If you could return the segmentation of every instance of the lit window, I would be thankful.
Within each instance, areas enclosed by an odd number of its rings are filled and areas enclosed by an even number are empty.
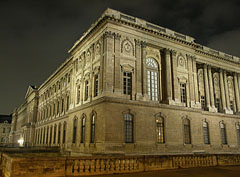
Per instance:
[[[81,143],[84,143],[85,139],[85,127],[86,119],[84,114],[82,118],[81,132]]]
[[[132,73],[130,72],[124,72],[123,75],[123,93],[127,95],[131,95],[132,87]]]
[[[150,100],[157,101],[158,101],[158,89],[159,91],[158,84],[159,86],[158,81],[159,80],[158,77],[159,77],[158,66],[157,61],[151,58],[147,58],[146,60],[147,72],[147,80],[148,96],[152,99]]]
[[[190,120],[188,119],[184,119],[184,143],[187,144],[191,144],[191,140],[190,129]]]
[[[220,124],[221,134],[222,145],[223,144],[227,144],[226,132],[225,125],[222,121]]]
[[[98,82],[99,84],[98,75],[97,73],[94,78],[94,95],[95,97],[98,96],[98,84],[99,86]]]
[[[157,134],[157,143],[165,143],[164,136],[164,119],[162,118],[157,120],[156,119]]]
[[[181,101],[182,103],[186,103],[186,83],[180,83],[180,87]]]
[[[209,133],[208,122],[204,121],[203,122],[203,130],[204,144],[210,144]]]
[[[96,117],[95,113],[93,113],[91,123],[91,143],[94,143],[95,141],[95,121]]]
[[[133,143],[133,119],[132,115],[128,113],[129,114],[125,114],[124,117],[124,131],[125,139],[125,143]]]

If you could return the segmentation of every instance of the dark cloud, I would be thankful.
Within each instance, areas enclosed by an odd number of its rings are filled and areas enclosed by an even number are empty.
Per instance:
[[[51,75],[56,69],[68,56],[67,51],[73,44],[89,27],[101,14],[107,7],[115,9],[133,16],[138,17],[159,25],[191,36],[195,38],[197,42],[239,56],[238,44],[240,40],[240,23],[238,22],[240,17],[240,1],[236,0],[213,0],[209,1],[205,0],[176,0],[172,1],[168,0],[71,0],[26,1],[0,0],[0,80],[1,84],[0,91],[0,114],[8,114],[17,106],[23,103],[25,93],[28,85],[39,85]]]

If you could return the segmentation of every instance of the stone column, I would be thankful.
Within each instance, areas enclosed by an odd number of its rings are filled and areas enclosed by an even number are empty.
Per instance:
[[[194,81],[194,92],[196,105],[197,103],[200,107],[201,106],[199,100],[199,95],[198,82],[197,75],[198,77],[196,63],[196,59],[197,58],[193,57],[193,67]]]
[[[173,89],[175,103],[180,103],[180,92],[177,74],[177,64],[176,51],[172,50],[172,67],[173,81],[173,85],[174,91]]]
[[[240,73],[237,74],[238,78],[238,82],[239,94],[240,96]],[[240,100],[239,99],[239,101],[240,101]]]
[[[121,87],[120,82],[121,84],[120,77],[121,72],[120,69],[120,48],[121,50],[120,41],[121,35],[117,33],[117,34],[114,35],[114,41],[115,45],[114,50],[114,84],[115,82],[114,87],[114,92],[119,92],[117,93],[121,94]]]
[[[240,102],[239,91],[238,82],[237,73],[234,73],[234,84],[235,94],[236,106],[237,112],[240,112]]]
[[[213,81],[212,77],[211,66],[208,66],[208,75],[209,83],[210,97],[211,109],[212,107],[211,111],[213,112],[217,112],[217,109],[215,109],[215,103],[214,94]]]
[[[225,91],[226,101],[227,112],[226,113],[230,111],[231,110],[230,107],[230,105],[229,92],[227,78],[227,74],[225,70],[224,71],[224,87]]]
[[[112,94],[113,90],[113,85],[114,85],[113,81],[114,75],[113,77],[114,65],[114,40],[113,36],[114,36],[112,32],[110,31],[106,31],[104,34],[104,69],[104,81],[103,79],[104,89],[103,87],[104,93],[105,91],[107,95]]]
[[[146,42],[142,41],[141,42],[141,60],[142,76],[142,93],[145,98],[147,98],[147,81],[146,76],[147,78],[146,70],[146,66],[145,68],[146,64]]]
[[[190,107],[194,107],[195,103],[194,88],[193,68],[193,64],[192,57],[191,55],[187,55],[188,64],[189,78],[189,87],[190,103]]]
[[[141,100],[142,94],[142,67],[141,52],[141,44],[140,40],[136,40],[135,38],[135,48],[136,54],[135,52],[136,62],[136,74],[135,72],[136,76],[136,94],[137,94],[136,98],[138,99],[140,98]]]
[[[166,84],[165,82],[166,86],[166,99],[168,103],[169,105],[169,103],[172,99],[172,79],[171,64],[171,54],[169,49],[164,49],[165,57],[165,75],[166,79],[165,77]]]
[[[220,76],[220,84],[221,96],[222,106],[223,110],[226,110],[226,102],[225,91],[224,86],[223,75],[223,71],[224,70],[220,69],[220,74],[219,72]]]
[[[210,106],[210,100],[209,89],[208,74],[207,70],[207,66],[208,65],[204,64],[204,80],[205,92],[206,96],[205,94],[206,98],[206,106],[209,110]]]

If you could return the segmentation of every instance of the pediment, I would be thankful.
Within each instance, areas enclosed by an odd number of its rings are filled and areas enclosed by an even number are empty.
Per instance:
[[[29,86],[26,93],[25,98],[26,99],[30,94],[31,96],[31,92],[32,94],[36,89],[36,87],[34,86]]]

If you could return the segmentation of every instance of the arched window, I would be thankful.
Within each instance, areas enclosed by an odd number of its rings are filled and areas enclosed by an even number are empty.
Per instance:
[[[210,144],[209,133],[209,129],[208,122],[207,121],[203,121],[203,132],[204,144]]]
[[[66,109],[68,112],[69,108],[70,96],[68,94],[67,98]]]
[[[131,114],[127,113],[128,114],[124,114],[124,131],[125,143],[133,143],[133,116]]]
[[[186,118],[183,120],[184,128],[184,143],[187,144],[191,144],[191,140],[190,127],[190,120]]]
[[[58,144],[60,144],[61,132],[61,123],[59,123],[58,130]]]
[[[91,118],[91,143],[94,143],[95,141],[95,128],[96,114],[97,113],[93,112]]]
[[[66,136],[66,125],[67,127],[66,122],[64,122],[63,127],[63,136],[62,143],[65,144]]]
[[[223,121],[221,121],[220,124],[221,136],[222,144],[227,144],[227,140],[226,133],[225,125]]]
[[[240,146],[240,124],[238,122],[236,125],[237,135],[238,143]]]
[[[81,143],[84,143],[85,139],[85,130],[86,118],[85,114],[83,114],[82,119],[81,132]]]
[[[72,142],[73,144],[76,143],[76,139],[77,127],[77,118],[75,118],[73,124],[73,137]]]
[[[98,96],[98,89],[99,81],[98,74],[95,74],[94,79],[94,97]]]
[[[159,85],[159,73],[158,64],[156,60],[152,58],[148,58],[146,59],[147,75],[147,84],[148,96],[154,101],[158,101]]]
[[[164,130],[164,118],[160,117],[156,120],[156,125],[157,139],[157,143],[165,143]]]

